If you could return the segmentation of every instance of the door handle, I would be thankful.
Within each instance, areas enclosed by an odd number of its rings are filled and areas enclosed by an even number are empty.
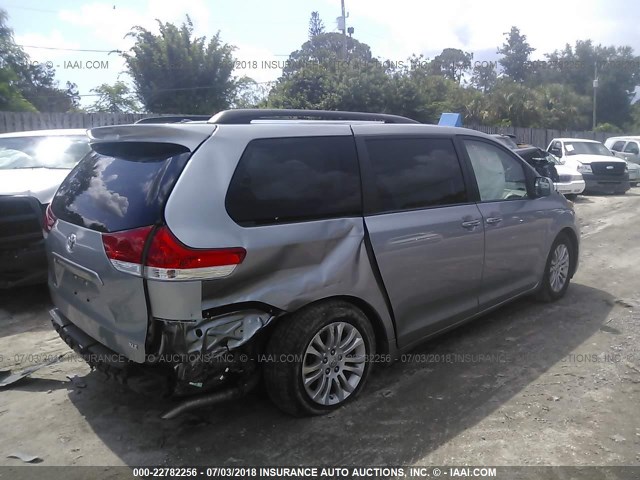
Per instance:
[[[486,223],[489,224],[497,224],[501,222],[502,220],[502,218],[498,217],[490,217],[486,219]]]
[[[481,224],[480,220],[472,220],[470,221],[465,221],[461,223],[462,227],[468,229],[472,229],[480,225]]]

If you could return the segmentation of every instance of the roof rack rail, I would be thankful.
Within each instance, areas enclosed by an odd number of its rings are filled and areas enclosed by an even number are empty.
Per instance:
[[[230,109],[218,113],[209,119],[209,123],[222,124],[249,124],[254,120],[277,119],[284,119],[335,120],[374,121],[387,123],[404,124],[415,124],[420,123],[415,120],[397,115],[374,113],[318,110],[290,109]]]
[[[135,122],[135,124],[165,123],[177,123],[197,121],[208,121],[211,117],[208,115],[169,115],[165,116],[161,116],[149,117],[141,119]]]

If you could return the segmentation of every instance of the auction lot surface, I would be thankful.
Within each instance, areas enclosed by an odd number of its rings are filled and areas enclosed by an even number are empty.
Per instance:
[[[17,452],[40,456],[43,465],[425,465],[640,465],[640,187],[623,196],[580,196],[575,205],[582,224],[581,266],[565,298],[556,304],[540,304],[526,298],[426,344],[391,367],[377,370],[359,400],[326,417],[295,419],[282,414],[262,393],[255,393],[242,400],[165,421],[158,417],[170,404],[162,400],[140,396],[92,371],[72,353],[66,359],[0,391],[0,465],[22,465],[21,460],[6,457]],[[51,307],[45,287],[0,292],[0,370],[18,370],[69,350],[50,326],[47,310]]]

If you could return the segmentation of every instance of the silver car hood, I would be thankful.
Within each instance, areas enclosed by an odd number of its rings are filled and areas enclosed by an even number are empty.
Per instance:
[[[32,196],[38,199],[42,205],[50,203],[59,186],[71,170],[67,169],[29,168],[22,169],[12,169],[0,170],[0,195],[25,195]]]

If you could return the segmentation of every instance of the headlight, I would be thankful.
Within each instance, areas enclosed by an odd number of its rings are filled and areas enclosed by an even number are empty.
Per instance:
[[[583,173],[592,173],[592,170],[591,165],[586,165],[582,164],[577,167],[578,172]]]
[[[572,181],[581,181],[583,180],[583,176],[581,174],[579,175],[573,175],[572,177]]]

